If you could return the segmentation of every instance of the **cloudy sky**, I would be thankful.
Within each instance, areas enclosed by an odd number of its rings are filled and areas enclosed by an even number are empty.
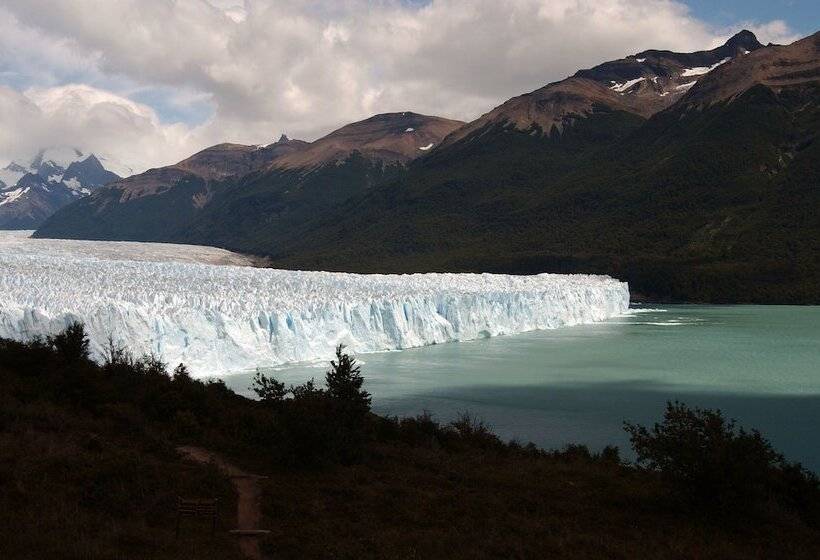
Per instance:
[[[598,63],[652,47],[686,51],[715,47],[741,28],[752,29],[761,41],[784,43],[817,30],[820,14],[815,0],[399,0],[369,1],[347,0],[0,0],[0,164],[51,145],[69,145],[114,157],[140,170],[177,161],[204,147],[220,142],[268,143],[283,133],[310,141],[341,125],[380,112],[408,110],[470,120],[508,98]]]

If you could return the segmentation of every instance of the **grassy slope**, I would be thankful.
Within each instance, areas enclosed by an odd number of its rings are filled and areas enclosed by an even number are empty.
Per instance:
[[[72,406],[29,398],[12,385],[20,381],[13,370],[0,365],[0,541],[0,557],[10,560],[58,558],[67,560],[110,559],[116,558],[169,559],[192,557],[207,559],[242,559],[233,541],[224,531],[234,523],[230,516],[235,509],[235,497],[229,482],[210,469],[183,462],[177,455],[171,442],[164,434],[145,427],[139,411],[127,405],[112,404],[103,413],[91,414]],[[219,497],[223,510],[218,534],[211,539],[208,523],[200,520],[184,520],[180,539],[175,538],[175,509],[178,495],[195,498]]]
[[[276,558],[524,558],[555,556],[566,558],[816,558],[820,547],[820,532],[803,524],[797,517],[775,507],[754,514],[743,510],[727,523],[718,524],[701,512],[688,512],[675,505],[654,475],[578,450],[549,454],[502,444],[485,430],[446,430],[425,420],[400,423],[372,417],[366,445],[353,461],[346,460],[349,442],[338,445],[337,421],[314,403],[290,415],[234,395],[220,384],[169,378],[156,368],[119,367],[104,369],[84,361],[69,362],[49,348],[0,341],[0,534],[0,557],[7,558],[238,558],[238,552],[223,530],[211,541],[206,528],[188,526],[179,542],[173,536],[175,496],[219,496],[223,502],[221,529],[233,527],[234,502],[228,481],[208,469],[180,461],[173,447],[188,442],[222,452],[248,470],[271,475],[263,487],[264,526],[273,530],[262,546]],[[299,456],[320,459],[308,468]]]
[[[735,529],[719,528],[697,513],[687,514],[672,512],[658,483],[644,474],[578,457],[530,458],[474,450],[455,453],[434,449],[390,445],[379,448],[380,455],[361,465],[341,466],[318,476],[312,473],[280,474],[265,483],[265,510],[274,530],[264,545],[279,558],[370,558],[374,559],[445,558],[461,559],[486,558],[649,559],[700,558],[745,559],[754,558],[814,558],[820,550],[820,534],[799,527],[786,517],[776,521],[743,520]]]

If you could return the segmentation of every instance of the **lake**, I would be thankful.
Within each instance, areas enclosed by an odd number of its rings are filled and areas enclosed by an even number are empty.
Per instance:
[[[758,306],[653,305],[633,308],[628,315],[596,324],[359,356],[367,388],[373,394],[374,410],[380,413],[407,416],[430,410],[438,420],[447,421],[466,410],[487,421],[502,438],[530,441],[549,449],[580,442],[597,450],[608,444],[618,444],[626,457],[631,457],[621,423],[625,420],[649,423],[661,417],[666,400],[678,399],[692,406],[719,408],[744,426],[761,430],[789,459],[798,460],[815,470],[820,470],[820,307]],[[266,371],[289,384],[323,376],[326,364],[310,362]],[[227,376],[226,383],[238,392],[249,395],[251,373]]]
[[[666,400],[678,399],[692,406],[718,407],[745,426],[760,429],[787,456],[820,471],[820,307],[679,305],[675,306],[635,306],[625,315],[599,323],[399,351],[359,355],[368,390],[373,393],[376,412],[406,416],[428,411],[444,422],[467,410],[489,423],[500,436],[555,449],[569,443],[585,443],[595,450],[616,443],[628,457],[628,441],[621,425],[624,420],[648,423],[660,418]],[[0,280],[7,286],[0,309],[8,312],[5,325],[11,335],[20,330],[21,318],[53,318],[68,310],[93,327],[98,310],[117,328],[124,329],[129,347],[153,344],[152,336],[174,334],[176,326],[190,336],[199,328],[203,341],[215,346],[236,335],[235,330],[216,329],[225,318],[202,307],[202,301],[228,287],[234,290],[223,297],[231,310],[235,299],[248,304],[249,290],[236,279],[263,272],[236,265],[248,265],[247,258],[214,248],[163,244],[44,240],[28,239],[28,232],[0,232]],[[289,384],[323,377],[326,363],[302,363],[268,370]],[[167,286],[150,290],[150,298],[129,303],[123,301],[158,281],[145,271],[159,267]],[[226,376],[227,384],[242,394],[249,394],[250,372]],[[173,307],[193,316],[197,321],[165,321],[158,320]],[[240,352],[224,351],[224,371],[241,369]],[[133,278],[142,273],[136,288],[114,291],[115,278]],[[247,327],[248,313],[236,315],[236,325]],[[21,312],[36,303],[50,312]],[[201,287],[195,298],[181,298],[197,284]],[[320,323],[313,336],[327,335],[328,325]],[[109,309],[125,311],[110,318]],[[16,308],[12,296],[16,293],[21,303]],[[259,278],[249,284],[259,290]],[[194,267],[200,274],[183,273]]]

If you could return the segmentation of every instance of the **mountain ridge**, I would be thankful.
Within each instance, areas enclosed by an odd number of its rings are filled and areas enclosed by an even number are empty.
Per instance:
[[[301,149],[294,150],[260,168],[212,185],[199,208],[190,204],[205,182],[189,181],[124,212],[112,197],[95,206],[89,202],[103,199],[103,191],[58,213],[35,235],[205,243],[267,257],[271,266],[361,272],[481,271],[513,272],[589,272],[613,274],[629,281],[635,291],[652,298],[678,300],[796,302],[819,301],[820,258],[805,239],[820,229],[815,218],[782,206],[783,196],[809,206],[817,204],[816,167],[812,158],[817,149],[818,33],[787,46],[762,46],[750,32],[742,31],[717,49],[690,53],[650,50],[602,64],[510,100],[462,127],[449,120],[450,131],[417,157],[407,160],[358,139],[341,151],[336,141],[349,128],[378,126],[379,116],[346,126]],[[405,142],[398,121],[385,137]],[[417,154],[424,147],[409,141],[410,153]],[[794,222],[784,222],[774,209]]]
[[[421,156],[463,122],[406,112],[377,115],[342,127],[313,142],[290,139],[283,135],[277,142],[263,146],[221,144],[207,148],[176,164],[156,169],[109,184],[82,203],[55,217],[38,230],[37,235],[70,235],[81,238],[162,241],[186,237],[184,230],[200,216],[206,221],[213,213],[212,206],[221,206],[230,214],[233,199],[249,199],[249,195],[258,195],[247,207],[247,213],[258,213],[262,208],[281,213],[283,204],[294,210],[290,219],[299,220],[306,214],[350,194],[348,175],[356,178],[355,193],[394,174],[410,161]],[[314,184],[332,182],[340,178],[343,184],[326,192],[315,192]],[[254,188],[267,182],[275,184],[266,195]],[[157,219],[150,218],[147,213],[157,214]],[[214,237],[207,242],[218,243]]]
[[[715,49],[690,53],[675,53],[671,51],[649,50],[617,60],[605,62],[590,69],[580,70],[573,75],[512,98],[476,119],[446,138],[444,144],[450,145],[490,125],[513,125],[517,130],[531,131],[536,128],[540,134],[560,133],[567,124],[590,113],[596,103],[613,109],[635,113],[645,118],[672,105],[685,94],[688,85],[697,80],[698,73],[689,75],[686,71],[707,73],[713,68],[732,58],[763,48],[751,32],[743,30]]]

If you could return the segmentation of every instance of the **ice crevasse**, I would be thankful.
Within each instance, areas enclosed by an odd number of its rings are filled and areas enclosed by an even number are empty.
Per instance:
[[[292,271],[183,262],[100,259],[90,255],[0,251],[0,337],[21,339],[54,334],[76,319],[86,325],[94,356],[100,358],[109,338],[139,354],[153,353],[172,366],[182,362],[198,377],[217,376],[253,368],[329,357],[339,342],[358,353],[398,349],[600,321],[628,310],[629,296],[627,284],[606,276],[545,274],[530,276],[487,274],[457,274],[365,275],[341,273]]]

